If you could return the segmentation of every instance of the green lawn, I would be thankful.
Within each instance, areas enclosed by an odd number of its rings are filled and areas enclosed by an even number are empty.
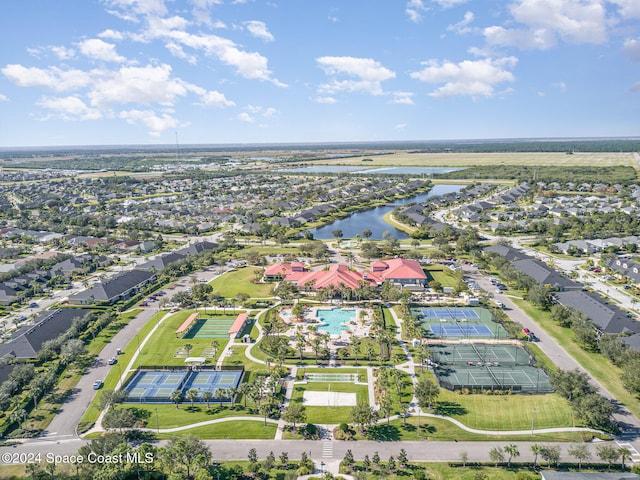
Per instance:
[[[119,408],[127,408],[137,410],[147,421],[146,428],[156,428],[156,410],[158,417],[158,425],[162,428],[172,428],[214,419],[235,416],[253,416],[258,419],[263,418],[258,414],[252,414],[250,408],[244,409],[241,405],[227,406],[220,406],[216,403],[211,403],[209,410],[205,404],[195,404],[192,408],[188,401],[180,404],[179,408],[176,408],[175,404],[135,404],[131,403],[123,404]]]
[[[219,423],[207,426],[198,427],[168,434],[156,434],[155,437],[159,439],[167,439],[184,436],[195,436],[200,439],[261,439],[268,440],[274,438],[277,428],[275,424],[269,423],[265,426],[262,420],[254,421],[230,422]]]
[[[488,430],[523,430],[530,429],[532,413],[535,407],[534,425],[537,428],[572,427],[572,411],[567,401],[555,394],[539,395],[492,395],[474,394],[470,395],[460,394],[441,388],[437,406],[430,412],[450,416],[458,420],[469,427]],[[433,373],[429,372],[427,377],[434,381]]]
[[[135,366],[143,365],[150,366],[185,366],[184,357],[174,357],[179,348],[184,348],[186,344],[193,346],[189,353],[190,357],[206,356],[209,363],[213,364],[229,341],[229,337],[221,338],[188,338],[176,337],[175,332],[195,310],[185,310],[176,313],[162,323],[158,329],[142,349],[136,361]],[[210,312],[206,315],[200,311],[200,317],[233,321],[235,314],[225,315],[214,315]],[[203,354],[204,349],[212,349],[214,341],[219,348],[215,358]],[[137,348],[137,340],[134,340],[128,349]],[[141,342],[143,337],[139,335]]]
[[[389,426],[385,421],[369,429],[368,433],[362,434],[358,432],[355,439],[368,439],[392,441],[436,440],[445,441],[455,440],[462,441],[531,441],[542,442],[561,441],[582,442],[590,440],[593,435],[589,433],[569,432],[550,434],[502,435],[483,435],[469,432],[458,427],[454,424],[446,420],[436,418],[412,416],[406,419],[406,427],[402,419],[391,420]],[[418,424],[421,429],[418,431]]]
[[[291,402],[302,403],[303,394],[305,390],[312,391],[326,392],[330,390],[334,392],[351,392],[356,393],[356,401],[369,403],[367,385],[357,385],[352,383],[342,382],[334,382],[330,383],[318,382],[312,382],[305,385],[295,384],[292,395]],[[307,421],[311,423],[327,424],[344,423],[350,422],[350,418],[351,406],[339,407],[333,406],[329,407],[315,406],[306,406]]]
[[[234,298],[240,293],[244,293],[253,298],[267,298],[272,296],[271,291],[274,284],[255,284],[251,282],[255,277],[254,271],[261,267],[249,266],[228,272],[212,281],[211,285],[216,293],[226,298]]]
[[[550,318],[548,312],[544,312],[524,300],[512,299],[517,305],[550,335],[584,368],[598,381],[618,400],[622,403],[636,416],[640,416],[640,400],[625,389],[620,379],[621,369],[615,366],[601,354],[586,352],[574,341],[574,335],[571,329],[561,327]]]
[[[454,272],[446,268],[440,267],[429,267],[425,270],[428,277],[428,281],[434,280],[439,282],[443,287],[455,287],[457,283],[457,280],[454,274]]]

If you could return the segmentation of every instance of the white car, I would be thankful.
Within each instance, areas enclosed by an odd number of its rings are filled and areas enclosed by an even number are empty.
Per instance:
[[[96,390],[100,389],[103,385],[103,381],[101,380],[97,380],[93,382],[93,389]]]

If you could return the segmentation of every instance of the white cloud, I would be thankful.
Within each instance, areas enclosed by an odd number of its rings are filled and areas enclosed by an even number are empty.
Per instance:
[[[162,16],[167,13],[167,9],[163,0],[103,0],[107,9],[107,12],[124,20],[135,22],[140,21],[139,17],[152,15],[157,16]]]
[[[6,95],[2,94],[0,94],[0,102],[5,102],[9,101],[9,99]]]
[[[380,95],[384,94],[381,83],[396,76],[394,72],[388,69],[375,60],[367,58],[359,58],[347,56],[341,57],[327,56],[316,58],[316,61],[322,70],[328,75],[332,77],[340,75],[345,75],[349,77],[355,77],[355,79],[345,80],[340,80],[334,79],[329,83],[320,86],[320,91],[325,94],[332,95],[339,92],[361,92],[368,93],[372,95]]]
[[[89,39],[81,42],[78,45],[80,52],[85,56],[97,60],[113,62],[123,62],[125,58],[117,54],[115,49],[115,45],[104,41],[100,39]]]
[[[556,45],[559,39],[569,44],[601,44],[607,42],[607,25],[606,10],[602,0],[519,0],[510,6],[510,11],[514,21],[523,27],[506,28],[499,26],[492,26],[485,29],[484,34],[487,41],[490,45],[514,46],[525,49],[547,49]]]
[[[182,46],[174,42],[168,42],[165,46],[170,53],[174,56],[178,58],[182,59],[193,65],[197,64],[198,58],[196,55],[187,54],[182,47]]]
[[[238,73],[244,78],[268,81],[279,87],[286,87],[286,85],[273,77],[272,73],[267,66],[268,62],[267,58],[256,52],[248,52],[240,50],[233,41],[214,35],[195,35],[179,31],[172,31],[169,35],[176,42],[194,49],[203,51],[208,55],[217,58],[224,63],[235,68]]]
[[[454,24],[448,26],[447,29],[448,31],[452,31],[458,34],[465,34],[470,32],[472,28],[469,28],[469,24],[474,20],[474,15],[472,11],[467,11],[464,16],[462,20]]]
[[[390,102],[391,104],[395,104],[414,105],[413,99],[412,98],[414,94],[411,92],[399,92],[392,92],[392,98]]]
[[[132,103],[152,104],[156,103],[167,106],[175,105],[176,97],[186,95],[187,89],[182,81],[171,78],[171,68],[168,64],[158,66],[132,67],[125,67],[102,78],[97,79],[89,95],[92,105],[99,107],[105,107],[109,105]]]
[[[640,18],[640,2],[637,0],[608,0],[619,7],[620,14],[626,19]]]
[[[439,5],[443,8],[449,8],[466,3],[467,3],[468,0],[431,0],[435,3]]]
[[[636,92],[640,92],[640,82],[637,82],[632,85],[630,90],[635,93]]]
[[[125,37],[123,33],[121,32],[110,29],[107,29],[97,35],[100,38],[104,38],[114,40],[123,40]]]
[[[553,84],[554,87],[560,90],[561,93],[566,93],[567,89],[567,87],[566,83],[561,81]]]
[[[504,82],[510,82],[514,80],[514,76],[509,69],[514,67],[518,61],[515,57],[505,57],[496,59],[467,60],[457,63],[447,61],[441,62],[434,60],[424,62],[425,68],[420,71],[411,73],[411,77],[424,82],[436,84],[445,84],[429,94],[434,97],[449,97],[463,95],[475,97],[492,97],[495,93],[494,86]]]
[[[402,123],[394,126],[394,130],[401,131],[407,128],[407,124]]]
[[[261,21],[252,20],[244,22],[244,24],[251,35],[255,37],[269,42],[274,41],[274,36],[269,32],[265,23]]]
[[[67,91],[76,90],[90,85],[93,81],[92,75],[90,73],[75,69],[63,70],[57,67],[50,67],[46,69],[42,69],[35,67],[25,67],[21,65],[13,64],[9,64],[0,70],[12,82],[21,87],[43,87],[51,89],[55,91]]]
[[[317,103],[326,104],[333,104],[337,103],[337,100],[333,97],[327,96],[323,96],[321,97],[317,97],[313,100]]]
[[[414,23],[419,23],[422,19],[422,13],[428,11],[428,8],[424,4],[424,0],[409,0],[406,5],[405,12],[408,16],[410,21]]]
[[[224,94],[214,90],[215,91],[208,91],[201,96],[204,105],[208,107],[217,107],[215,108],[235,106],[234,102],[227,99]]]
[[[632,61],[636,62],[640,62],[640,37],[635,39],[629,39],[625,40],[623,47],[623,51]]]
[[[119,118],[126,120],[128,124],[135,125],[141,122],[146,126],[150,135],[156,137],[160,136],[161,133],[169,129],[174,129],[178,126],[178,122],[171,115],[164,113],[160,116],[151,110],[142,110],[132,109],[134,110],[123,111],[119,113]]]
[[[236,118],[241,121],[248,123],[253,123],[255,120],[250,114],[246,112],[241,112],[243,113],[238,114]]]
[[[76,96],[69,96],[53,98],[51,97],[41,99],[38,103],[39,106],[56,112],[56,117],[68,120],[74,119],[81,120],[95,120],[103,117],[102,116],[101,112],[95,108],[91,108],[85,104],[86,103]]]

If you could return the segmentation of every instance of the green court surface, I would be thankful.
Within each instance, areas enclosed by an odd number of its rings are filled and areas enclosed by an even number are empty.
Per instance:
[[[234,323],[235,319],[231,318],[219,318],[201,318],[196,320],[194,325],[190,329],[188,333],[183,337],[184,339],[203,338],[225,338],[229,336],[229,329]]]

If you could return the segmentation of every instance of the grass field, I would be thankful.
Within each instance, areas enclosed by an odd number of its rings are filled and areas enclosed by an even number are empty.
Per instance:
[[[543,166],[547,165],[560,166],[631,166],[638,169],[638,165],[631,153],[607,152],[578,152],[571,155],[558,152],[551,152],[539,153],[533,152],[511,153],[436,153],[432,154],[424,153],[410,153],[401,151],[394,154],[330,159],[314,162],[306,162],[305,165],[356,165],[371,168],[386,166],[445,166],[449,167],[487,165],[510,165],[529,166],[534,165]],[[363,162],[364,157],[373,161]]]
[[[174,357],[178,349],[188,344],[192,346],[189,357],[203,356],[204,349],[211,349],[213,341],[217,342],[218,352],[215,358],[209,357],[210,363],[214,362],[228,342],[228,338],[197,338],[184,339],[180,337],[176,338],[175,331],[194,311],[189,309],[175,314],[163,322],[153,336],[142,349],[136,360],[135,366],[143,365],[150,366],[184,366],[184,357]],[[233,319],[234,315],[219,315],[215,316],[209,312],[206,316],[201,312],[202,317],[208,318]],[[135,340],[129,348],[138,348]]]
[[[184,430],[167,434],[156,434],[155,437],[159,439],[168,439],[176,437],[181,437],[194,436],[200,439],[261,439],[268,440],[274,438],[277,428],[275,424],[269,423],[265,426],[262,420],[254,421],[226,422]]]
[[[458,420],[467,426],[478,429],[491,430],[523,430],[530,429],[533,409],[535,408],[534,421],[535,428],[572,427],[572,411],[567,401],[556,394],[538,395],[502,395],[498,396],[477,394],[469,395],[458,394],[441,388],[437,406],[431,413],[446,415]],[[430,371],[427,377],[435,382],[435,378]]]
[[[367,386],[344,382],[334,382],[330,383],[320,382],[312,382],[305,384],[295,384],[290,402],[302,404],[302,398],[305,390],[312,391],[326,392],[330,389],[333,392],[351,392],[356,393],[357,402],[369,402]],[[350,414],[352,407],[348,406],[342,407],[337,407],[307,406],[305,408],[307,416],[307,421],[311,423],[328,424],[332,424],[346,422],[350,422]],[[321,373],[354,373],[358,370],[352,369],[321,369]],[[306,369],[309,374],[314,369]]]
[[[235,298],[240,293],[244,293],[253,298],[267,298],[272,296],[271,291],[274,285],[270,284],[255,284],[250,282],[255,278],[254,270],[258,268],[249,266],[237,269],[229,272],[215,279],[211,284],[215,292],[226,298]]]

